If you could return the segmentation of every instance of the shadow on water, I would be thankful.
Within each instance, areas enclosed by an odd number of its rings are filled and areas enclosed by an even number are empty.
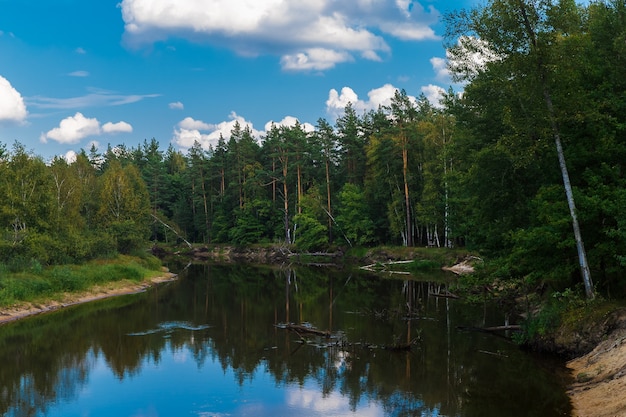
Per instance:
[[[503,325],[504,315],[493,306],[469,306],[459,300],[431,295],[446,286],[442,279],[426,280],[382,278],[359,271],[346,272],[312,268],[283,269],[203,264],[191,266],[178,280],[143,293],[90,303],[0,327],[0,414],[10,416],[69,415],[73,412],[94,416],[114,412],[130,415],[151,406],[152,415],[164,415],[175,404],[178,415],[243,415],[253,403],[257,415],[327,415],[458,416],[568,416],[572,412],[559,371],[563,364],[546,361],[521,351],[507,339],[484,333],[459,330],[459,326],[476,327]],[[109,403],[116,400],[91,394],[102,389],[114,392],[118,388],[135,393],[135,402],[112,409]],[[160,376],[171,387],[163,391],[158,384]],[[141,389],[160,391],[154,399]],[[217,384],[208,390],[208,381]]]

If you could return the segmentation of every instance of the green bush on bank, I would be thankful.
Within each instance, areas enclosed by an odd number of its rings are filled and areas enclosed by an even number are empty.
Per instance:
[[[124,280],[138,282],[150,276],[155,276],[161,267],[161,262],[150,254],[139,257],[133,256],[120,256],[112,258],[96,260],[80,265],[60,265],[44,268],[35,260],[22,265],[22,270],[16,273],[14,265],[0,264],[0,306],[6,306],[22,302],[32,302],[44,298],[52,298],[63,293],[69,293],[85,291],[95,285]]]

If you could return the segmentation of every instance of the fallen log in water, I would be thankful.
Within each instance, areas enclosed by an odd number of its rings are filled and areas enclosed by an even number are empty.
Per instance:
[[[442,293],[429,292],[429,294],[427,295],[431,296],[443,298],[447,298],[460,299],[460,297],[459,296],[448,291],[446,291]]]
[[[312,327],[303,325],[287,324],[277,325],[277,327],[293,331],[299,335],[304,334],[310,334],[327,338],[331,337],[331,331],[324,331],[316,329]]]
[[[497,333],[501,331],[509,331],[507,330],[516,331],[521,331],[522,329],[520,325],[505,325],[501,326],[483,327],[461,326],[457,326],[457,329],[461,330],[472,331],[491,333]]]

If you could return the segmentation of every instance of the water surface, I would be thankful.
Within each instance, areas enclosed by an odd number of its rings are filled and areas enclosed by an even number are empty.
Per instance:
[[[90,303],[0,327],[0,412],[1,416],[260,416],[498,416],[570,416],[571,408],[565,392],[562,365],[523,352],[505,338],[459,328],[502,325],[505,317],[493,306],[469,306],[458,300],[428,295],[442,289],[441,276],[418,277],[426,281],[384,278],[358,272],[321,269],[284,269],[243,266],[194,265],[181,274],[180,279],[143,293]],[[289,322],[329,332],[331,337],[296,332],[283,328]]]

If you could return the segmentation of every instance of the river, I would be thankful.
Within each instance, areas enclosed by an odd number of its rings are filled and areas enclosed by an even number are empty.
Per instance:
[[[445,288],[446,276],[439,272],[415,277],[381,277],[366,272],[315,268],[285,268],[199,264],[185,269],[178,280],[155,287],[146,292],[93,302],[0,326],[0,416],[122,417],[185,416],[208,417],[243,416],[433,416],[466,417],[570,416],[571,408],[565,389],[567,381],[562,363],[523,352],[507,338],[466,329],[504,324],[504,315],[495,305],[469,305],[459,300],[431,295]],[[299,333],[284,327],[288,322],[304,326]],[[330,337],[313,332],[328,332]]]

